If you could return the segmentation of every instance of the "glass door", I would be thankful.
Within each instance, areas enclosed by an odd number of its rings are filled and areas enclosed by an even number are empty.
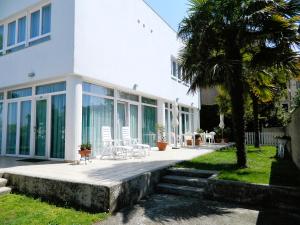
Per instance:
[[[126,126],[127,122],[127,107],[126,103],[122,102],[118,102],[117,107],[117,139],[120,140],[122,139],[122,127]]]
[[[48,101],[47,99],[43,99],[41,100],[37,100],[36,103],[36,109],[35,128],[35,155],[41,157],[46,157],[47,141],[47,129]]]
[[[136,139],[138,139],[138,105],[132,104],[130,104],[130,114],[129,112],[130,118],[130,130],[131,138]]]

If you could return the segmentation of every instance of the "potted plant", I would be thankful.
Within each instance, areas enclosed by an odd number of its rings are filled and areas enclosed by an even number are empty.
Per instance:
[[[79,153],[83,159],[84,156],[85,157],[89,157],[91,154],[92,149],[92,145],[88,143],[89,144],[81,144],[80,147]]]
[[[165,131],[165,127],[162,125],[158,124],[156,127],[156,129],[158,133],[158,137],[157,146],[160,152],[161,151],[165,151],[168,144],[166,141],[166,139],[164,135]]]
[[[201,137],[201,133],[205,133],[204,132],[201,128],[198,128],[196,132],[198,134],[195,134],[195,145],[199,146],[201,143],[202,142]]]

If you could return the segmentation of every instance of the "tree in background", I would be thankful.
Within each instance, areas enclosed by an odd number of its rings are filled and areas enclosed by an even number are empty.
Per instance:
[[[291,70],[295,69],[294,60],[297,55],[291,47],[300,45],[297,22],[299,22],[300,3],[299,0],[279,0],[271,1],[263,0],[259,1],[251,0],[190,0],[190,7],[189,14],[182,22],[179,29],[179,36],[184,41],[185,45],[181,55],[181,59],[182,65],[186,73],[183,78],[187,82],[191,83],[190,92],[195,92],[201,87],[210,87],[218,85],[223,85],[229,93],[231,101],[233,124],[237,149],[237,166],[241,168],[247,167],[247,158],[245,146],[245,106],[246,78],[243,57],[246,54],[250,56],[250,64],[252,68],[267,68],[274,67],[278,68],[285,67],[290,67]]]

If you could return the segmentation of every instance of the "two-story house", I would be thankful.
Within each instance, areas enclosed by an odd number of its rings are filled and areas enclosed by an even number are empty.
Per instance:
[[[101,126],[110,126],[113,138],[120,139],[121,127],[130,126],[131,136],[151,145],[155,144],[156,132],[155,127],[157,123],[165,125],[168,140],[172,143],[172,103],[177,99],[179,103],[180,133],[192,132],[200,126],[199,111],[199,95],[187,95],[188,85],[181,81],[181,69],[177,62],[178,53],[183,46],[176,33],[142,0],[88,0],[0,0],[0,151],[2,155],[66,160],[70,161],[78,159],[78,146],[82,143],[91,143],[96,155],[101,154]]]

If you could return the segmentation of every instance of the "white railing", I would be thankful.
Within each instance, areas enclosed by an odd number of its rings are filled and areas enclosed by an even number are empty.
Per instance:
[[[277,139],[276,141],[275,136],[281,136],[285,134],[282,132],[261,132],[259,133],[260,145],[267,145],[276,146],[277,144]],[[253,132],[246,132],[245,136],[245,140],[247,145],[254,145],[255,141],[255,133]]]

